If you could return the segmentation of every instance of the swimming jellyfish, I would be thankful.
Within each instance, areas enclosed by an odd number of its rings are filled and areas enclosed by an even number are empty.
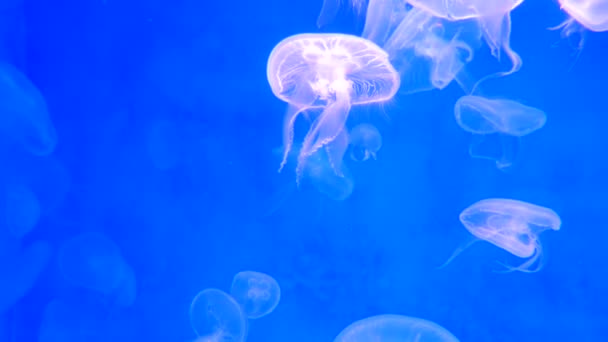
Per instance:
[[[190,322],[194,331],[198,336],[203,337],[203,341],[214,342],[221,342],[225,341],[238,342],[245,342],[247,331],[247,319],[240,306],[233,297],[218,289],[209,288],[201,291],[197,295],[193,300],[190,307]]]
[[[337,175],[342,175],[341,167],[343,155],[347,147],[347,139],[338,139],[344,132],[344,127],[352,106],[383,102],[392,99],[399,87],[399,75],[389,61],[387,53],[371,41],[356,36],[340,34],[299,34],[284,39],[273,49],[268,59],[267,72],[268,81],[275,96],[289,104],[284,126],[284,143],[285,149],[279,171],[284,167],[294,139],[294,126],[296,119],[300,113],[316,110],[321,112],[315,119],[305,137],[298,158],[296,169],[297,182],[301,178],[307,158],[324,147],[327,152],[332,168]]]
[[[334,340],[334,342],[368,342],[372,341],[383,342],[395,341],[404,342],[458,342],[459,340],[447,330],[436,323],[423,319],[399,315],[388,314],[369,317],[355,322],[344,329]]]
[[[608,31],[608,0],[559,0],[560,8],[568,14],[569,18],[557,26],[551,29],[562,29],[562,36],[569,37],[575,34],[582,34],[586,30],[597,32]],[[579,50],[583,47],[584,41],[582,35],[578,45]]]
[[[491,198],[477,202],[465,209],[460,215],[460,221],[465,227],[476,239],[486,241],[520,258],[528,259],[518,267],[508,267],[508,269],[526,272],[536,272],[542,267],[542,263],[538,263],[537,267],[533,269],[530,268],[538,262],[542,254],[542,250],[538,235],[547,230],[559,230],[561,226],[561,218],[551,209],[522,201],[510,199]]]
[[[54,150],[57,143],[57,134],[50,118],[45,99],[38,89],[26,76],[13,66],[0,61],[0,113],[0,138],[8,138],[10,143],[18,143],[27,151],[38,156],[50,155]]]
[[[475,140],[470,146],[469,153],[473,157],[495,160],[498,168],[503,169],[512,165],[514,157],[514,148],[519,142],[519,138],[529,134],[543,127],[546,122],[546,113],[536,108],[527,106],[515,101],[504,99],[491,99],[479,96],[467,95],[458,99],[454,107],[454,112],[457,123],[464,130],[474,135]],[[500,138],[502,151],[499,156],[488,155],[480,151],[480,146],[485,136],[495,134]]]
[[[244,271],[236,274],[233,279],[230,292],[233,297],[241,306],[245,315],[251,319],[256,319],[269,314],[276,308],[280,300],[280,289],[279,285],[275,279],[268,275],[263,273],[251,271]]]
[[[365,161],[370,158],[376,159],[376,154],[382,146],[382,136],[375,126],[365,123],[356,126],[350,130],[349,134],[350,156],[353,161]]]

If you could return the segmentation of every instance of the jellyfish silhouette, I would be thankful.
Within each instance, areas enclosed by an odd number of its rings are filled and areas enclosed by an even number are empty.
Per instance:
[[[230,341],[235,342],[244,342],[247,334],[247,319],[240,306],[233,297],[218,289],[209,288],[198,293],[193,300],[190,307],[190,322],[194,331],[203,341],[214,342]]]
[[[334,342],[363,342],[378,341],[376,342],[391,341],[434,342],[458,342],[459,340],[447,330],[436,323],[423,319],[399,315],[392,315],[388,314],[369,317],[355,322],[346,327],[334,340]]]
[[[454,112],[457,123],[464,130],[473,134],[474,139],[469,148],[469,152],[472,157],[494,160],[498,168],[502,170],[510,167],[513,163],[517,153],[516,149],[520,138],[542,128],[546,122],[546,114],[541,110],[527,106],[515,101],[503,99],[491,99],[479,96],[467,95],[458,99],[454,107]],[[496,135],[500,141],[502,151],[497,155],[485,153],[481,148],[487,135]]]
[[[39,156],[49,155],[53,152],[57,143],[57,135],[49,115],[45,99],[37,88],[28,78],[12,65],[0,61],[0,111],[2,115],[0,119],[0,138],[9,139],[8,143],[16,144],[30,153]]]
[[[382,136],[375,126],[365,123],[356,126],[349,131],[350,158],[355,161],[365,161],[370,158],[376,159],[376,155],[382,146]]]
[[[276,308],[280,300],[280,289],[279,285],[275,279],[268,275],[263,273],[251,271],[244,271],[236,274],[233,279],[230,292],[232,296],[241,306],[245,315],[251,319],[255,319],[260,318],[269,314]]]
[[[460,215],[460,220],[463,225],[475,238],[472,242],[479,241],[486,241],[520,258],[527,258],[525,262],[516,267],[506,266],[509,271],[535,272],[540,270],[543,265],[540,259],[542,252],[539,236],[543,231],[550,230],[558,231],[561,226],[561,218],[551,209],[522,201],[510,199],[491,198],[479,201],[465,209]],[[444,265],[445,266],[467,247],[457,250]],[[535,268],[531,267],[536,264]]]
[[[284,127],[284,143],[285,149],[279,171],[283,168],[293,144],[295,121],[300,113],[315,110],[322,111],[315,119],[305,137],[301,147],[296,168],[296,182],[301,178],[307,159],[321,149],[325,149],[333,170],[337,175],[342,176],[341,163],[349,141],[339,137],[345,134],[344,128],[352,105],[360,105],[383,102],[391,99],[399,88],[399,75],[389,61],[387,53],[372,42],[359,37],[341,34],[301,34],[287,38],[279,43],[272,51],[268,60],[267,73],[268,81],[275,96],[289,104]]]

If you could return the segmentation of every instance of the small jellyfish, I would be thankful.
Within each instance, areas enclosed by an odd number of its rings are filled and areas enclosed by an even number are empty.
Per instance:
[[[350,156],[352,160],[360,162],[368,160],[370,157],[376,160],[376,155],[382,146],[382,136],[375,126],[364,123],[356,126],[349,132]]]
[[[123,258],[117,245],[103,234],[92,232],[83,233],[64,242],[60,248],[58,254],[59,269],[64,278],[71,284],[117,298],[120,302],[124,301],[128,304],[133,296],[131,292],[134,280],[130,269]],[[121,298],[123,295],[130,298]]]
[[[467,95],[458,99],[454,107],[454,112],[457,123],[464,130],[474,135],[474,140],[469,149],[470,156],[474,157],[494,160],[499,169],[506,169],[512,165],[516,156],[516,148],[520,138],[542,128],[546,122],[546,113],[536,108],[527,106],[515,101],[503,99],[490,99],[479,96]],[[492,155],[482,151],[484,139],[490,135],[497,136],[500,140],[502,152],[497,155]]]
[[[465,209],[460,215],[460,221],[476,239],[472,241],[486,241],[520,258],[528,259],[518,267],[506,267],[510,270],[515,270],[525,272],[535,272],[541,269],[542,263],[538,262],[542,254],[542,250],[538,235],[547,230],[559,230],[561,226],[561,218],[551,209],[522,201],[510,199],[491,198],[479,201]],[[460,249],[447,261],[449,262],[464,249]],[[537,268],[530,268],[538,263]]]
[[[194,331],[203,341],[216,342],[230,341],[233,342],[244,342],[247,334],[247,319],[240,306],[233,297],[218,289],[209,288],[198,293],[193,300],[190,307],[190,322]]]
[[[233,297],[241,306],[245,315],[251,319],[256,319],[269,314],[276,308],[280,300],[280,289],[279,285],[275,279],[263,273],[251,271],[244,271],[236,274],[232,283],[230,293]]]
[[[355,322],[346,327],[334,340],[334,342],[369,342],[373,341],[382,342],[386,341],[415,342],[458,342],[459,340],[447,330],[436,323],[423,319],[399,315],[393,315],[387,314],[369,317]]]
[[[54,150],[57,143],[57,134],[50,118],[45,99],[35,85],[22,73],[12,65],[0,61],[0,113],[0,138],[8,138],[10,143],[17,143],[28,152],[38,156],[50,155]]]
[[[301,178],[307,159],[321,149],[325,149],[334,172],[341,177],[342,158],[348,143],[347,139],[339,138],[344,134],[344,127],[352,106],[383,102],[392,99],[399,87],[399,75],[389,61],[387,53],[371,41],[356,36],[340,34],[300,34],[284,39],[273,50],[268,58],[267,73],[268,81],[275,96],[290,104],[284,123],[284,143],[285,149],[279,171],[284,167],[293,144],[295,122],[299,114],[306,112],[320,111],[306,135],[299,153],[296,170],[297,182]]]

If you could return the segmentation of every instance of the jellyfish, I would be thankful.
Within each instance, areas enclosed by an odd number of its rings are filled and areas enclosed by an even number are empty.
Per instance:
[[[190,322],[193,330],[198,336],[203,338],[203,341],[214,342],[230,341],[233,342],[244,342],[247,334],[247,319],[240,306],[233,297],[218,289],[208,288],[198,293],[193,300],[190,307]]]
[[[473,134],[474,139],[469,148],[469,154],[473,157],[494,160],[499,169],[504,170],[512,165],[517,153],[517,147],[520,138],[533,132],[543,127],[546,121],[546,113],[536,108],[527,106],[515,101],[504,99],[491,99],[479,96],[467,95],[458,99],[454,108],[454,112],[457,123],[464,130]],[[500,141],[501,152],[497,155],[488,154],[482,151],[484,140],[487,135],[495,135]]]
[[[0,62],[0,113],[0,138],[6,138],[11,145],[15,143],[30,153],[37,156],[46,156],[53,152],[57,143],[57,134],[50,118],[44,97],[32,82],[22,73],[12,65]]]
[[[398,315],[386,314],[369,317],[355,322],[344,329],[334,340],[334,342],[361,342],[376,341],[380,342],[385,341],[438,342],[458,342],[459,340],[451,333],[441,326],[433,322],[419,318]]]
[[[121,252],[114,242],[101,233],[87,232],[76,236],[64,242],[60,248],[58,254],[59,271],[70,284],[103,294],[125,306],[129,306],[134,299],[134,285],[135,280],[133,272],[122,256]]]
[[[465,209],[460,215],[460,221],[475,238],[473,241],[486,241],[508,252],[517,257],[528,259],[516,267],[506,266],[509,271],[520,271],[529,273],[539,271],[543,262],[539,262],[542,255],[542,250],[538,235],[547,230],[559,231],[561,224],[561,219],[552,209],[517,200],[509,199],[491,198],[477,202]],[[449,259],[448,263],[459,253],[464,249],[460,249]],[[531,268],[536,264],[536,268]]]
[[[580,37],[576,48],[580,52],[584,44],[585,40],[583,35],[585,30],[596,32],[608,31],[608,0],[559,0],[560,8],[568,14],[569,18],[564,21],[559,25],[549,29],[561,29],[561,33],[562,37],[569,38],[577,33]]]
[[[354,161],[365,161],[370,158],[376,159],[376,155],[382,146],[382,136],[375,126],[365,123],[356,126],[349,131],[350,158]]]
[[[294,124],[299,114],[311,111],[320,111],[303,140],[296,168],[296,182],[301,178],[307,159],[321,149],[325,149],[333,170],[338,176],[342,176],[342,159],[347,147],[348,140],[342,137],[351,106],[385,102],[391,99],[399,88],[399,75],[389,61],[387,53],[371,41],[355,36],[340,34],[301,34],[286,38],[273,49],[268,60],[267,73],[269,83],[275,96],[289,104],[284,126],[284,143],[285,149],[279,171],[284,167],[294,139]]]
[[[317,20],[317,26],[320,28],[325,26],[334,19],[338,12],[340,8],[340,4],[342,0],[323,0],[322,8]],[[361,14],[365,6],[366,0],[350,0],[351,6],[356,14]]]
[[[260,318],[269,314],[276,308],[280,300],[280,289],[279,285],[275,279],[268,275],[263,273],[251,271],[244,271],[236,274],[233,279],[230,292],[233,297],[241,306],[245,315],[251,319],[255,319]]]

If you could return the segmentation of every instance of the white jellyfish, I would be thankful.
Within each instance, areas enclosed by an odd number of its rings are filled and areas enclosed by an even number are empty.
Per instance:
[[[507,267],[508,270],[515,270],[525,272],[535,272],[541,269],[542,265],[539,261],[542,254],[542,249],[538,235],[547,230],[558,231],[561,227],[561,218],[551,209],[530,203],[511,199],[492,198],[479,201],[466,208],[460,215],[460,220],[463,225],[475,238],[467,246],[476,241],[486,241],[520,258],[527,258],[525,262],[516,267]],[[448,263],[467,247],[457,250],[444,265]],[[536,264],[536,268],[531,268]]]
[[[244,271],[236,274],[233,279],[230,292],[232,296],[241,306],[245,315],[251,319],[256,319],[270,314],[276,307],[280,300],[280,289],[279,285],[275,279],[268,275],[263,273],[251,271]]]
[[[334,340],[334,342],[388,342],[397,341],[404,342],[408,341],[415,342],[458,342],[459,340],[447,330],[441,326],[433,322],[419,318],[397,315],[387,314],[369,317],[355,322],[344,329]]]
[[[347,147],[347,140],[340,136],[345,134],[344,127],[352,106],[383,102],[392,99],[399,87],[399,75],[389,61],[387,53],[372,42],[356,36],[337,34],[301,34],[287,38],[279,43],[272,51],[268,60],[267,75],[272,91],[276,96],[289,104],[284,127],[284,155],[280,170],[285,164],[294,139],[294,124],[299,114],[316,110],[321,112],[314,120],[302,144],[296,169],[297,180],[301,179],[305,166],[306,160],[321,149],[325,149],[333,170],[337,175],[342,176],[342,159]]]
[[[464,130],[473,134],[475,138],[469,149],[470,156],[474,157],[494,160],[499,169],[505,169],[512,165],[516,156],[516,148],[520,138],[542,128],[546,122],[546,113],[536,108],[527,106],[515,101],[504,99],[491,99],[479,96],[467,95],[458,99],[454,107],[454,112],[457,123]],[[487,135],[498,135],[501,145],[501,152],[497,155],[485,153],[481,148]]]
[[[209,288],[199,292],[193,300],[190,307],[190,322],[194,331],[203,341],[214,342],[230,341],[235,342],[244,342],[247,334],[247,319],[242,310],[241,306],[237,303],[233,297],[218,289]]]
[[[596,32],[603,32],[608,30],[608,0],[559,0],[560,8],[568,14],[569,18],[564,21],[559,25],[550,29],[561,29],[561,33],[562,37],[570,37],[576,34],[580,35],[577,48],[580,53],[585,41],[583,34],[585,30]]]

